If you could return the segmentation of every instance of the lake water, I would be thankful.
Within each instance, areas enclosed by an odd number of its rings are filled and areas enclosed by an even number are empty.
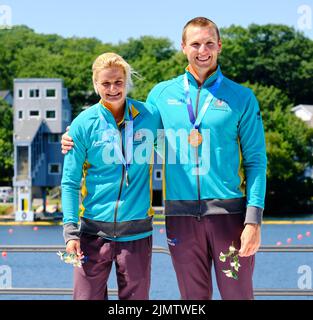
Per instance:
[[[38,287],[69,288],[73,286],[72,275],[72,266],[63,263],[55,253],[12,253],[8,252],[6,257],[0,256],[0,265],[8,265],[12,271],[12,287]],[[306,265],[309,270],[313,269],[313,253],[258,253],[256,257],[256,264],[254,276],[254,288],[298,288],[298,281],[301,275],[298,271],[299,267]],[[39,245],[63,245],[62,226],[38,226],[36,231],[30,226],[0,226],[0,245],[24,245],[28,244]],[[175,275],[170,258],[167,254],[154,253],[152,264],[152,278],[150,298],[171,300],[180,298]],[[298,245],[307,244],[313,245],[313,224],[289,224],[277,225],[265,224],[262,228],[262,244],[276,245],[279,241],[286,245],[288,237],[292,239],[290,244]],[[0,295],[0,300],[31,299],[71,299],[71,296],[42,296]],[[154,227],[154,245],[167,248],[165,229],[163,225]],[[116,288],[116,279],[113,268],[108,284],[109,288]],[[296,299],[296,297],[257,297],[255,299]],[[220,299],[215,283],[213,299]],[[300,297],[297,299],[313,299],[313,297]],[[297,238],[299,234],[303,236],[301,240]],[[9,229],[14,229],[10,234]],[[117,297],[110,297],[111,300]]]

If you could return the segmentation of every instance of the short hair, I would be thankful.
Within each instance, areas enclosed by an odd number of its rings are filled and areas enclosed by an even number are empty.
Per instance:
[[[185,25],[183,29],[182,36],[182,42],[185,43],[186,39],[186,33],[189,26],[207,27],[211,28],[211,27],[215,29],[218,39],[219,41],[220,39],[220,33],[218,28],[216,24],[211,20],[207,18],[203,17],[197,17],[188,21]]]
[[[127,93],[130,91],[133,86],[132,75],[133,74],[135,73],[130,65],[119,55],[115,53],[111,52],[107,52],[100,55],[96,58],[92,66],[92,70],[93,74],[92,78],[95,92],[98,94],[98,91],[96,85],[97,76],[102,70],[113,67],[117,67],[122,68],[123,71],[125,76],[126,85],[126,89]]]

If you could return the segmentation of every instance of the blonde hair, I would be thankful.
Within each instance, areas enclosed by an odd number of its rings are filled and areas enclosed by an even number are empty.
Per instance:
[[[186,43],[186,33],[189,26],[204,27],[212,28],[215,29],[218,39],[219,41],[220,39],[220,33],[218,28],[216,24],[211,20],[207,18],[203,17],[196,17],[187,22],[183,29],[182,36],[182,42],[185,43]]]
[[[129,64],[119,55],[115,53],[111,52],[107,52],[102,54],[96,58],[92,66],[92,70],[93,74],[92,78],[95,92],[98,94],[97,85],[96,87],[96,82],[99,72],[100,72],[104,69],[113,67],[117,67],[122,68],[123,71],[125,76],[126,84],[126,90],[127,94],[132,88],[133,86],[132,75],[136,73],[135,72]]]

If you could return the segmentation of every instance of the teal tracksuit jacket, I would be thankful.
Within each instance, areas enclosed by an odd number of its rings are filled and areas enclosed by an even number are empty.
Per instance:
[[[119,128],[111,112],[100,103],[89,108],[78,115],[71,125],[69,135],[73,138],[74,148],[65,156],[62,180],[62,205],[64,216],[64,237],[66,242],[71,239],[79,239],[80,232],[98,235],[115,241],[127,241],[139,239],[148,236],[152,233],[152,182],[153,144],[157,129],[161,127],[161,121],[158,113],[154,109],[150,109],[143,103],[127,98],[127,110],[131,110],[133,121],[133,156],[128,172],[128,187],[126,184],[125,167],[115,155],[112,145],[112,137],[116,137],[121,134],[123,146],[123,153],[125,153],[125,121],[130,121],[130,113],[125,111],[125,120]],[[101,126],[99,110],[109,126],[104,130]],[[80,189],[82,194],[81,208],[79,210],[79,203]],[[80,230],[78,226],[79,219],[81,223]],[[150,134],[146,134],[147,129]]]
[[[188,113],[184,85],[183,75],[171,80],[162,82],[155,86],[148,96],[147,103],[159,110],[165,131],[165,146],[164,183],[165,211],[167,215],[190,215],[200,217],[209,214],[220,214],[246,212],[245,223],[260,223],[263,214],[266,180],[266,156],[264,131],[258,102],[251,90],[224,77],[205,114],[199,128],[203,141],[198,148],[193,147],[188,144],[188,135],[192,127]],[[190,72],[186,69],[190,89],[193,111],[196,117],[202,107],[210,89],[214,84],[221,72],[219,66],[217,71],[213,74],[200,86]]]

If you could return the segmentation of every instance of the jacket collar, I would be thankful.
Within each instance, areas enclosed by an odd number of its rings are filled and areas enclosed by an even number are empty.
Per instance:
[[[129,98],[126,98],[126,103],[128,107],[130,103],[130,108],[132,115],[133,120],[136,117],[140,114],[139,110],[135,108],[134,104],[132,104]],[[127,121],[131,120],[130,119],[130,117],[129,112],[125,112],[127,113],[124,113],[124,118],[117,124],[120,125],[126,120]],[[103,106],[107,111],[111,112],[109,108],[106,104],[102,99],[100,99],[99,104]],[[129,110],[129,108],[126,109]]]
[[[208,77],[201,86],[204,87],[210,87],[216,80],[220,74],[222,74],[220,67],[219,65],[216,70],[210,75]],[[192,85],[199,87],[199,86],[194,76],[189,70],[189,66],[187,66],[185,70],[189,81]]]

